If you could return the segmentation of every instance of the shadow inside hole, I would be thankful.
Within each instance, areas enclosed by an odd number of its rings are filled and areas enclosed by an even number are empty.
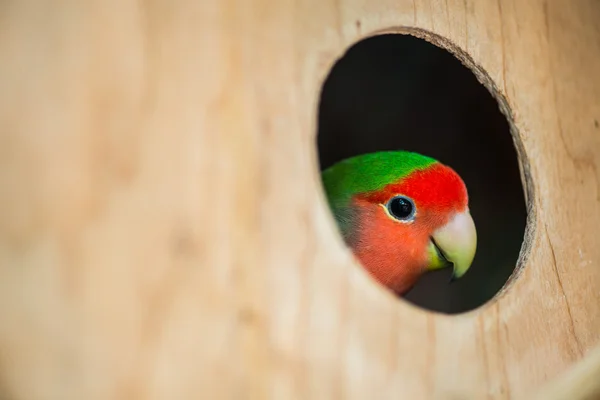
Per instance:
[[[493,297],[504,285],[515,268],[523,240],[526,223],[526,209],[516,153],[506,118],[501,114],[497,102],[469,69],[461,64],[452,54],[421,39],[406,35],[391,34],[368,38],[353,46],[333,68],[324,85],[321,97],[318,126],[318,146],[320,166],[322,170],[342,159],[355,155],[384,150],[409,150],[433,157],[455,169],[464,180],[469,193],[471,213],[477,227],[478,247],[472,267],[464,277],[450,284],[451,268],[426,274],[405,297],[408,301],[431,310],[449,313],[463,312],[478,307]]]

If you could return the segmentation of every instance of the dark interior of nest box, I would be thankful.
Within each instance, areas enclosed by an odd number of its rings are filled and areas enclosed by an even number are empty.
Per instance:
[[[426,41],[409,35],[387,34],[366,39],[353,46],[333,67],[323,86],[318,117],[318,152],[321,170],[349,156],[384,150],[408,150],[428,155],[452,167],[463,179],[469,191],[469,207],[477,228],[478,243],[476,256],[469,272],[459,280],[449,284],[451,268],[426,274],[404,299],[427,309],[448,313],[464,312],[478,307],[492,298],[505,284],[516,266],[526,227],[526,208],[516,151],[506,117],[501,113],[497,102],[469,69],[449,52]]]

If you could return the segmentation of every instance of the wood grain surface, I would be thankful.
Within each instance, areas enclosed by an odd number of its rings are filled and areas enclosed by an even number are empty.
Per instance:
[[[565,375],[572,367],[580,378],[599,371],[577,362],[599,345],[600,333],[600,28],[600,2],[593,0],[556,1],[486,0],[146,0],[7,0],[0,2],[0,394],[1,399],[530,399],[536,391],[567,381],[566,399],[584,398],[583,385]],[[393,298],[355,263],[337,234],[321,190],[315,145],[316,115],[321,85],[334,62],[355,42],[379,32],[412,33],[453,51],[493,93],[512,124],[529,206],[528,227],[517,274],[497,298],[469,313],[450,316],[432,313]]]

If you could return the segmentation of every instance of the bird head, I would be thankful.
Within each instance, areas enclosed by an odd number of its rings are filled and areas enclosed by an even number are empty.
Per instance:
[[[453,267],[453,280],[462,277],[470,267],[475,256],[477,241],[475,225],[469,211],[467,190],[463,181],[453,169],[431,158],[409,152],[397,151],[372,153],[346,159],[325,170],[322,175],[324,186],[330,206],[346,243],[350,246],[361,263],[377,280],[399,294],[407,292],[425,272],[448,267]]]

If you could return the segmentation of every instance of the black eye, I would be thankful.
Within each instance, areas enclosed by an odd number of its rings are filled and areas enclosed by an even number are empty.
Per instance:
[[[414,218],[416,209],[413,201],[407,197],[403,196],[396,196],[389,200],[387,207],[390,214],[395,218],[402,221],[410,221]]]

